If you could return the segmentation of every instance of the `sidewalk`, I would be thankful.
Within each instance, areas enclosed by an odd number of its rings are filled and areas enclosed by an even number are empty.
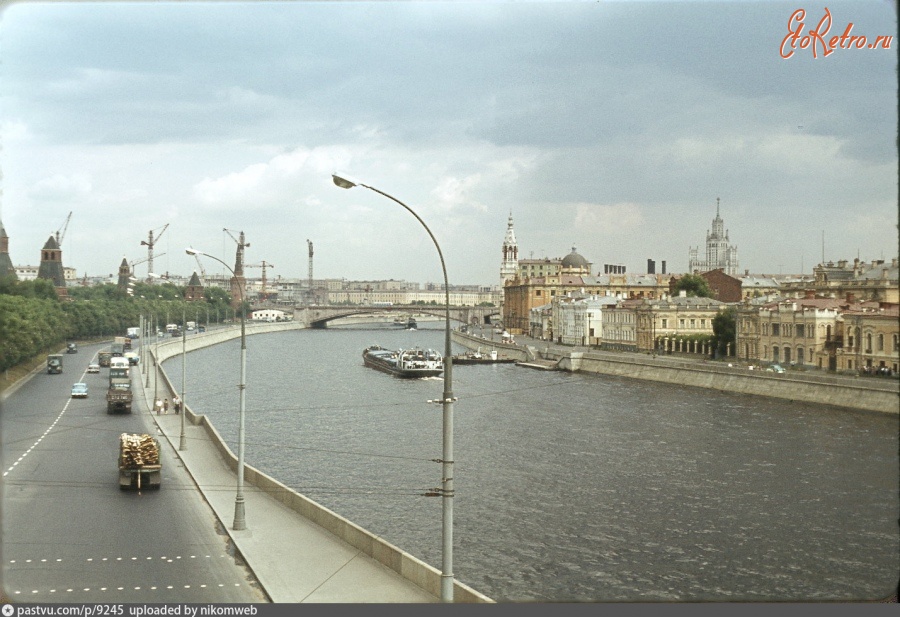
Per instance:
[[[254,487],[244,482],[244,491],[247,530],[232,530],[237,477],[225,464],[203,427],[185,422],[186,450],[179,450],[182,417],[170,409],[168,415],[150,414],[195,482],[265,591],[274,603],[432,603],[440,600]],[[137,380],[141,386],[135,390],[134,409],[136,413],[151,413],[153,390],[146,387],[141,372],[137,371]]]

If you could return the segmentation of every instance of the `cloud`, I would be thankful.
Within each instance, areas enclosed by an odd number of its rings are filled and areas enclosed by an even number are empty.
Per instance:
[[[40,201],[79,201],[83,197],[91,193],[92,185],[90,177],[82,174],[65,175],[61,174],[57,174],[40,180],[34,184],[28,192],[30,198]]]

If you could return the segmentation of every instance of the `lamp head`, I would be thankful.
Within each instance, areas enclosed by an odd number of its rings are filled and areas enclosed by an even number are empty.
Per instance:
[[[333,181],[335,185],[341,188],[348,189],[352,188],[358,185],[359,183],[349,178],[345,175],[340,174],[332,174]]]
[[[186,254],[191,255],[199,255],[204,254],[200,251],[189,247],[185,249]]]

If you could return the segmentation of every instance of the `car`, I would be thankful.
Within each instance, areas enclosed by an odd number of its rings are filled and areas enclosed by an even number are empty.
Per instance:
[[[96,363],[90,363],[87,369],[87,373],[99,373],[100,371],[100,365]]]
[[[88,398],[88,388],[87,384],[82,382],[77,383],[73,384],[71,392],[71,398]]]
[[[127,352],[123,355],[128,361],[130,365],[137,365],[139,362],[139,357],[138,353],[134,352]]]
[[[68,343],[67,346],[67,353],[77,353],[77,347],[75,343]]]
[[[199,326],[198,329],[198,333],[205,333],[206,331],[206,330],[205,326]]]
[[[767,372],[772,372],[776,373],[781,374],[785,373],[785,370],[781,365],[777,364],[773,364],[766,369]]]

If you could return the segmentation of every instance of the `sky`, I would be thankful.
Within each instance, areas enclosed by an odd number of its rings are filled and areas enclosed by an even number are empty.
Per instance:
[[[0,210],[14,265],[36,265],[49,235],[63,229],[63,263],[82,277],[115,273],[124,256],[140,278],[148,275],[146,242],[153,231],[155,273],[189,274],[199,266],[183,249],[190,246],[234,264],[237,234],[246,233],[245,264],[267,264],[267,279],[308,277],[308,241],[312,241],[314,279],[443,281],[437,252],[423,226],[397,203],[366,188],[338,189],[330,175],[343,173],[394,197],[416,212],[440,244],[451,285],[499,285],[502,244],[511,214],[521,258],[562,258],[574,248],[601,272],[605,263],[625,265],[628,272],[646,273],[647,259],[666,262],[669,273],[686,272],[692,246],[703,256],[717,201],[732,244],[737,245],[740,270],[756,274],[810,273],[820,261],[893,259],[898,253],[897,11],[894,0],[806,2],[373,2],[188,2],[6,2],[0,15]],[[891,35],[890,49],[838,45],[826,55],[822,44],[847,31],[871,42]],[[206,273],[226,273],[223,266],[203,256]],[[812,30],[822,39],[791,37]]]

